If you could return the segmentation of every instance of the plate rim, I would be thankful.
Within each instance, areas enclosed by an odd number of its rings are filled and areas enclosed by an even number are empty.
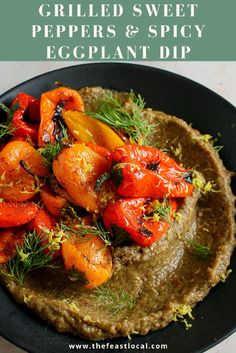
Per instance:
[[[21,86],[25,84],[29,84],[36,80],[42,79],[50,74],[65,71],[69,71],[74,69],[92,66],[97,67],[105,66],[110,67],[119,65],[121,67],[134,67],[132,68],[147,70],[151,72],[153,71],[180,80],[187,82],[187,83],[196,85],[200,88],[214,96],[219,100],[225,105],[227,105],[236,115],[236,107],[230,102],[225,98],[211,89],[196,81],[184,76],[165,69],[155,67],[142,64],[131,63],[115,62],[97,62],[95,63],[89,63],[77,64],[59,68],[57,69],[48,71],[30,78],[14,86],[6,91],[0,95],[0,100],[4,100],[4,97],[10,94],[14,90],[18,90]],[[233,334],[236,330],[236,320],[235,323],[235,327],[230,330],[222,336],[218,338],[213,342],[210,343],[202,349],[193,351],[196,353],[204,352],[209,349],[220,343],[227,338]],[[34,352],[33,350],[29,350],[29,347],[24,346],[23,344],[19,344],[10,336],[4,333],[2,333],[0,328],[0,333],[3,338],[16,345],[16,346],[29,352]],[[1,289],[2,285],[1,284],[0,291]]]

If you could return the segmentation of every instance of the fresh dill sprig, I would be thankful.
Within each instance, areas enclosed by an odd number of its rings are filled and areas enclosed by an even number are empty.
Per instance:
[[[18,108],[18,104],[15,104],[12,108],[8,108],[5,104],[1,103],[0,104],[0,109],[4,111],[7,115],[7,119],[5,123],[1,123],[0,126],[0,140],[1,140],[12,135],[15,130],[15,128],[11,126],[12,124],[12,119],[15,112]]]
[[[144,109],[145,105],[146,104],[144,100],[141,96],[142,95],[138,94],[136,95],[132,89],[131,90],[129,95],[132,100],[137,106],[140,111]]]
[[[219,145],[217,146],[213,146],[214,150],[219,153],[224,147],[223,145]]]
[[[97,222],[93,225],[86,225],[77,223],[73,228],[61,221],[59,226],[61,230],[65,232],[65,233],[68,237],[73,236],[79,236],[81,241],[86,241],[90,240],[88,238],[84,238],[85,235],[91,235],[91,236],[95,235],[100,237],[104,242],[106,246],[107,246],[111,245],[110,232],[106,231],[101,224]]]
[[[1,103],[0,104],[0,109],[4,111],[7,115],[8,116],[9,116],[11,112],[10,108],[8,108],[5,104]]]
[[[48,246],[47,242],[45,242],[47,236],[39,238],[35,231],[31,231],[25,236],[23,245],[19,247],[16,247],[16,256],[8,261],[6,265],[8,273],[14,279],[21,285],[23,284],[26,275],[30,272],[36,269],[48,267],[49,268],[53,268],[57,267],[53,263],[52,252],[45,252],[45,250]]]
[[[96,287],[94,295],[101,301],[104,306],[112,315],[116,315],[124,311],[133,309],[135,304],[135,302],[134,297],[124,290],[121,290],[115,291],[108,287],[102,286],[101,286],[97,288]]]
[[[130,140],[136,142],[140,144],[144,144],[146,142],[152,127],[150,123],[146,120],[142,118],[141,114],[143,109],[145,105],[144,101],[140,95],[135,95],[132,90],[129,95],[130,98],[135,105],[128,111],[124,105],[110,92],[107,92],[104,98],[98,99],[98,112],[87,112],[85,113],[103,122],[113,128],[121,130],[129,136]]]
[[[63,144],[60,140],[59,142],[53,143],[48,143],[45,148],[41,148],[38,150],[43,158],[44,165],[47,167],[51,168],[52,164],[54,160],[61,151],[63,147]]]
[[[50,142],[46,144],[47,145],[43,148],[39,148],[38,150],[40,153],[43,159],[44,165],[49,168],[51,168],[53,162],[64,147],[68,146],[68,143],[65,141],[68,141],[68,137],[66,129],[64,125],[60,122],[59,121],[61,128],[61,133],[62,137],[60,140],[53,143]]]
[[[6,137],[9,136],[11,136],[15,130],[16,129],[9,126],[6,124],[0,124],[0,140],[1,140]]]
[[[189,243],[191,248],[191,252],[196,256],[201,259],[205,259],[204,260],[211,258],[213,254],[211,250],[206,246],[199,243],[193,240],[192,239]]]

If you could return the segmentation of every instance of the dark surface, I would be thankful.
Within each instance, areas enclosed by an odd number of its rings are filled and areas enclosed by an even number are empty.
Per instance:
[[[136,92],[141,94],[147,103],[147,107],[151,107],[182,118],[204,133],[208,133],[216,137],[221,134],[217,144],[224,145],[224,149],[220,153],[228,170],[236,171],[236,109],[229,103],[222,98],[206,88],[192,81],[169,72],[139,65],[125,64],[101,63],[75,66],[50,72],[28,81],[10,90],[0,97],[0,101],[9,104],[16,94],[21,91],[40,97],[40,92],[55,88],[54,82],[59,81],[66,85],[76,88],[87,86],[98,86],[128,91],[132,88]],[[168,344],[167,353],[184,353],[201,352],[209,348],[232,333],[236,327],[235,303],[236,283],[236,276],[233,270],[225,284],[220,283],[216,288],[212,289],[208,297],[193,310],[194,319],[192,328],[187,331],[181,323],[173,323],[163,330],[151,333],[143,337],[134,337],[131,342],[123,338],[110,341],[111,343],[150,344]],[[60,353],[69,352],[69,344],[91,343],[69,334],[60,334],[25,308],[15,303],[4,289],[0,286],[0,334],[7,339],[30,352],[39,353]],[[235,269],[236,253],[232,259],[231,267]],[[93,348],[76,350],[80,352],[93,351]],[[236,194],[236,183],[234,179],[233,186],[234,194]],[[142,352],[152,351],[144,348],[137,351]],[[94,351],[98,352],[98,347],[94,346]],[[113,350],[100,350],[104,352]]]

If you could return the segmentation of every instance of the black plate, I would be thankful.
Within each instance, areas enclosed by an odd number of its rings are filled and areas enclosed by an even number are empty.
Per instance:
[[[0,101],[8,104],[18,92],[23,91],[39,97],[41,92],[54,88],[54,82],[59,81],[66,85],[76,88],[98,85],[104,87],[128,91],[132,88],[135,92],[139,92],[146,100],[147,106],[176,115],[191,123],[203,133],[209,133],[215,137],[220,131],[221,137],[218,141],[220,145],[224,145],[221,155],[228,169],[236,171],[236,110],[232,105],[216,94],[204,87],[186,78],[161,70],[149,67],[130,64],[106,63],[80,65],[54,71],[32,79],[10,90],[0,97]],[[211,291],[207,298],[192,311],[195,318],[191,330],[186,330],[181,323],[171,323],[167,328],[147,335],[143,337],[139,336],[132,338],[131,344],[168,344],[167,353],[179,353],[202,352],[222,340],[235,331],[236,325],[235,304],[236,282],[235,271],[229,277],[225,284],[221,283]],[[0,334],[17,345],[31,352],[38,353],[62,353],[69,352],[69,344],[90,343],[70,334],[60,334],[28,310],[14,302],[7,293],[4,288],[0,288]],[[127,339],[120,338],[112,341],[112,343],[128,343]],[[236,263],[236,253],[233,254],[232,263]],[[236,184],[234,179],[233,191],[236,195]],[[138,351],[147,353],[149,350],[145,348]],[[79,352],[88,352],[88,349],[80,349]],[[94,351],[99,352],[98,347],[94,346]]]

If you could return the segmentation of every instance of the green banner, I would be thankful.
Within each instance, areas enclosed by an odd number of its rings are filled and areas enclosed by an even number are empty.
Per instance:
[[[2,0],[0,16],[0,30],[1,42],[0,61],[27,60],[32,61],[36,60],[99,61],[133,61],[140,60],[145,61],[182,60],[193,61],[236,60],[236,47],[235,43],[236,27],[236,0],[183,0],[179,1],[149,0],[90,0],[70,1],[50,0]]]

